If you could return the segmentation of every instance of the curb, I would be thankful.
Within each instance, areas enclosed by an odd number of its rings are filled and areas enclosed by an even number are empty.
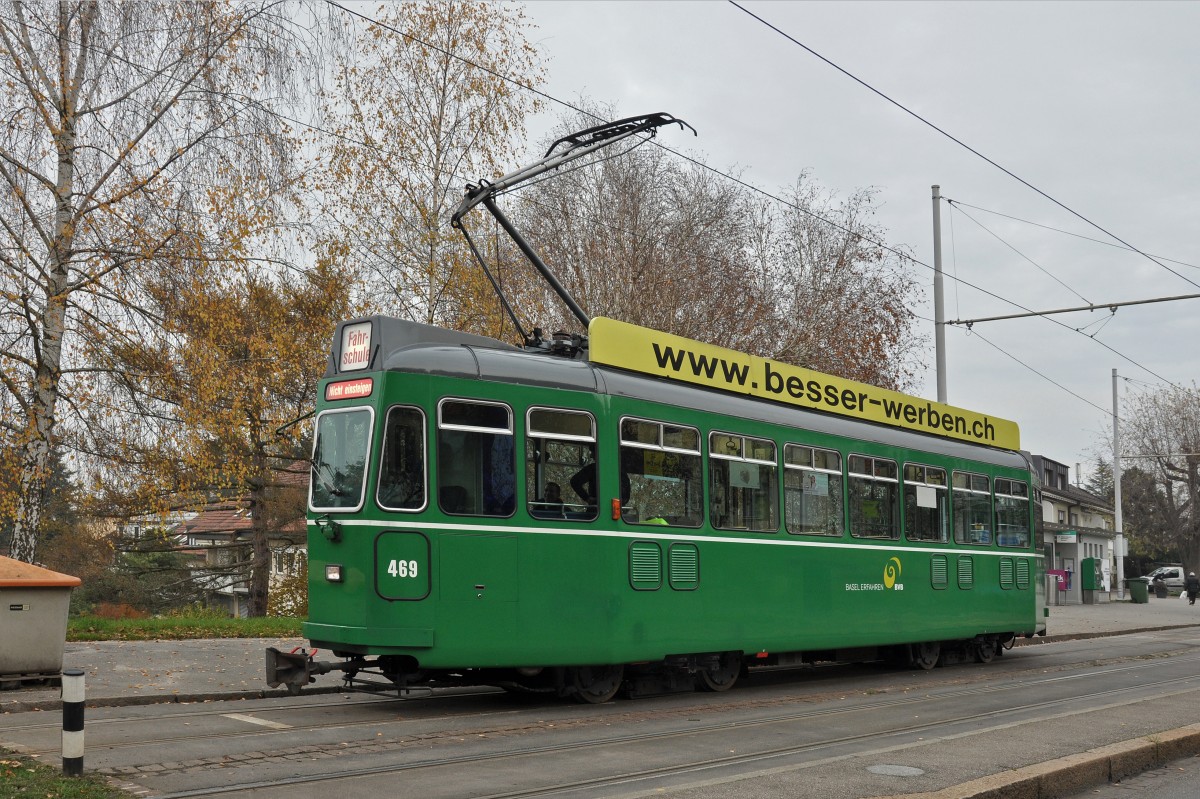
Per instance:
[[[1115,630],[1046,635],[1029,638],[1017,638],[1013,646],[1026,646],[1046,644],[1067,641],[1081,640],[1151,632],[1190,628],[1200,626],[1200,622],[1193,624],[1177,624]]]
[[[1186,727],[1100,747],[1054,760],[984,777],[937,791],[913,794],[897,794],[879,799],[1048,799],[1072,795],[1103,784],[1118,783],[1124,779],[1184,758],[1200,755],[1200,723]]]

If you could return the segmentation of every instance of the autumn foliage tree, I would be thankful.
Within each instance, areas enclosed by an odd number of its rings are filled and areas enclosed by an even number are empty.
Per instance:
[[[0,498],[0,512],[12,518],[12,556],[25,560],[37,558],[52,447],[61,443],[71,455],[107,456],[88,435],[115,412],[110,393],[116,349],[133,347],[163,321],[149,305],[147,280],[166,269],[186,274],[227,257],[226,243],[217,238],[240,218],[252,218],[273,207],[292,171],[288,131],[278,116],[254,97],[272,96],[280,104],[296,94],[308,50],[291,8],[276,2],[104,2],[94,0],[0,3],[0,104],[6,119],[0,134],[0,409],[0,464],[14,489]],[[210,188],[235,187],[214,204]]]
[[[129,508],[200,507],[218,496],[246,501],[250,510],[249,548],[229,577],[248,580],[251,616],[267,613],[271,541],[286,538],[305,514],[310,426],[301,423],[313,406],[314,387],[325,370],[334,321],[351,315],[348,275],[321,261],[295,274],[272,274],[253,261],[165,276],[148,288],[164,320],[163,331],[152,340],[118,353],[128,376],[122,385],[124,399],[146,410],[137,438],[109,431],[122,448],[122,457],[107,470],[113,486],[134,487],[134,492],[110,491],[115,502]],[[301,525],[294,544],[303,543],[304,531]]]

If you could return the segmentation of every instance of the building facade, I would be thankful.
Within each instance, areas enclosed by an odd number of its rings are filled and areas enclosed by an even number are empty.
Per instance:
[[[1108,501],[1070,481],[1070,470],[1066,465],[1043,456],[1034,455],[1032,459],[1042,481],[1042,499],[1043,542],[1048,576],[1048,600],[1050,604],[1075,604],[1107,601],[1116,595],[1115,509]]]

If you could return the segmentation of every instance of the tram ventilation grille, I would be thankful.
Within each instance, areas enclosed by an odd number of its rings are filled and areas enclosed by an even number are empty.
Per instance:
[[[961,589],[971,589],[974,585],[974,561],[972,556],[960,556],[958,560],[958,584]]]
[[[697,547],[692,544],[672,544],[668,554],[669,581],[672,588],[676,590],[692,590],[698,587],[699,574],[698,553]]]
[[[936,555],[931,558],[931,579],[932,587],[936,589],[944,589],[948,587],[948,561],[946,556],[942,555]]]
[[[662,578],[662,559],[661,550],[658,544],[653,542],[633,542],[630,548],[630,578],[632,586],[639,590],[656,590],[661,586]]]
[[[1016,565],[1016,584],[1019,589],[1028,589],[1030,585],[1030,562],[1026,559],[1020,559]]]
[[[1010,589],[1014,587],[1014,561],[1010,558],[1000,558],[1000,582],[1001,588]]]

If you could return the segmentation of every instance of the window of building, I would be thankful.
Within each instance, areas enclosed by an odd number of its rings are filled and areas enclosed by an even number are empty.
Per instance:
[[[952,504],[956,542],[966,544],[990,544],[992,540],[991,525],[991,506],[990,483],[988,476],[962,471],[954,471]]]
[[[290,548],[273,550],[272,557],[271,575],[278,578],[291,577],[297,576],[304,563],[305,554]]]
[[[526,491],[529,514],[541,518],[564,518],[576,520],[593,520],[597,517],[596,454],[596,430],[594,417],[588,412],[533,407],[528,413],[526,443]]]
[[[1058,516],[1058,523],[1065,524],[1066,520],[1066,514],[1065,510],[1058,510],[1057,514]]]
[[[773,441],[727,433],[712,432],[709,440],[711,501],[710,516],[714,528],[775,532],[778,528],[778,467],[776,457],[776,446]]]
[[[788,533],[842,536],[844,529],[843,479],[839,452],[787,443],[784,450],[785,524]]]
[[[703,518],[703,478],[699,431],[694,428],[634,418],[624,418],[620,427],[620,461],[619,468],[622,520],[631,523],[699,527]]]
[[[1027,484],[1022,481],[1000,478],[995,479],[995,511],[996,521],[995,525],[997,542],[1000,546],[1025,548],[1029,546],[1030,540],[1029,517],[1030,510]]]
[[[905,533],[908,540],[945,542],[949,541],[949,501],[946,471],[940,468],[907,463],[904,468],[904,487]]]
[[[388,510],[415,511],[424,508],[426,503],[425,452],[425,418],[422,410],[414,407],[395,406],[389,409],[386,419],[376,500],[380,507]]]
[[[848,459],[848,502],[851,534],[856,537],[895,539],[900,538],[898,468],[895,461],[858,455],[850,455]]]
[[[515,466],[512,412],[508,406],[498,403],[445,399],[438,405],[438,497],[440,510],[449,514],[496,516],[511,516],[515,509]]]

